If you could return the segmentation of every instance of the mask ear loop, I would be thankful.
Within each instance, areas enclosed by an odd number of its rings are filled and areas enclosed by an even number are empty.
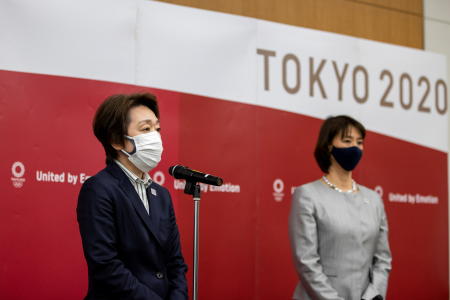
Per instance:
[[[129,153],[123,149],[121,149],[121,152],[128,156],[128,157],[134,154],[135,152],[136,154],[136,145],[134,139],[132,137],[125,135],[125,139],[126,138],[132,143],[133,147],[134,148],[132,152]]]

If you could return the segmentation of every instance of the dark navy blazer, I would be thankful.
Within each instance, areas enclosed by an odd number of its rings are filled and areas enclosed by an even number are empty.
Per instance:
[[[77,215],[84,252],[88,267],[88,292],[85,300],[129,300],[184,300],[188,298],[185,274],[187,270],[181,251],[180,240],[172,203],[169,191],[154,182],[147,188],[150,216],[147,212],[142,202],[129,179],[116,163],[109,163],[106,168],[87,180],[83,185],[78,198]]]

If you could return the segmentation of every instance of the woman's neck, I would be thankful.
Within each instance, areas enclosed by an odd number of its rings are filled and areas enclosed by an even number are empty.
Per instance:
[[[133,164],[129,161],[128,157],[126,157],[123,153],[119,153],[117,160],[123,165],[130,171],[140,178],[143,179],[144,179],[144,173]]]
[[[352,183],[353,182],[352,177],[352,173],[351,171],[347,171],[343,169],[339,166],[332,164],[332,166],[330,166],[328,174],[326,174],[326,178],[333,184],[340,189],[344,190],[348,190],[353,188]]]

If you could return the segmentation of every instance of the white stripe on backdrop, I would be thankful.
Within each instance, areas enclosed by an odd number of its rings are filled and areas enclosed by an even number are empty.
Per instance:
[[[49,1],[20,0],[0,3],[0,69],[95,79],[136,84],[270,107],[320,118],[343,113],[362,119],[370,130],[445,152],[448,148],[447,131],[447,87],[446,60],[444,56],[423,51],[324,32],[279,24],[255,19],[148,1]]]

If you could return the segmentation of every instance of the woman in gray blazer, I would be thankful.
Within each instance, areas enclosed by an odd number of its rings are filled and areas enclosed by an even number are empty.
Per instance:
[[[303,185],[295,189],[289,219],[289,233],[296,269],[300,280],[294,292],[293,299],[310,300],[336,300],[385,299],[389,273],[391,269],[391,255],[388,239],[388,227],[382,199],[377,193],[355,182],[352,178],[352,171],[356,166],[362,155],[365,128],[357,121],[347,116],[329,117],[322,125],[314,154],[318,164],[325,175],[321,179]]]

